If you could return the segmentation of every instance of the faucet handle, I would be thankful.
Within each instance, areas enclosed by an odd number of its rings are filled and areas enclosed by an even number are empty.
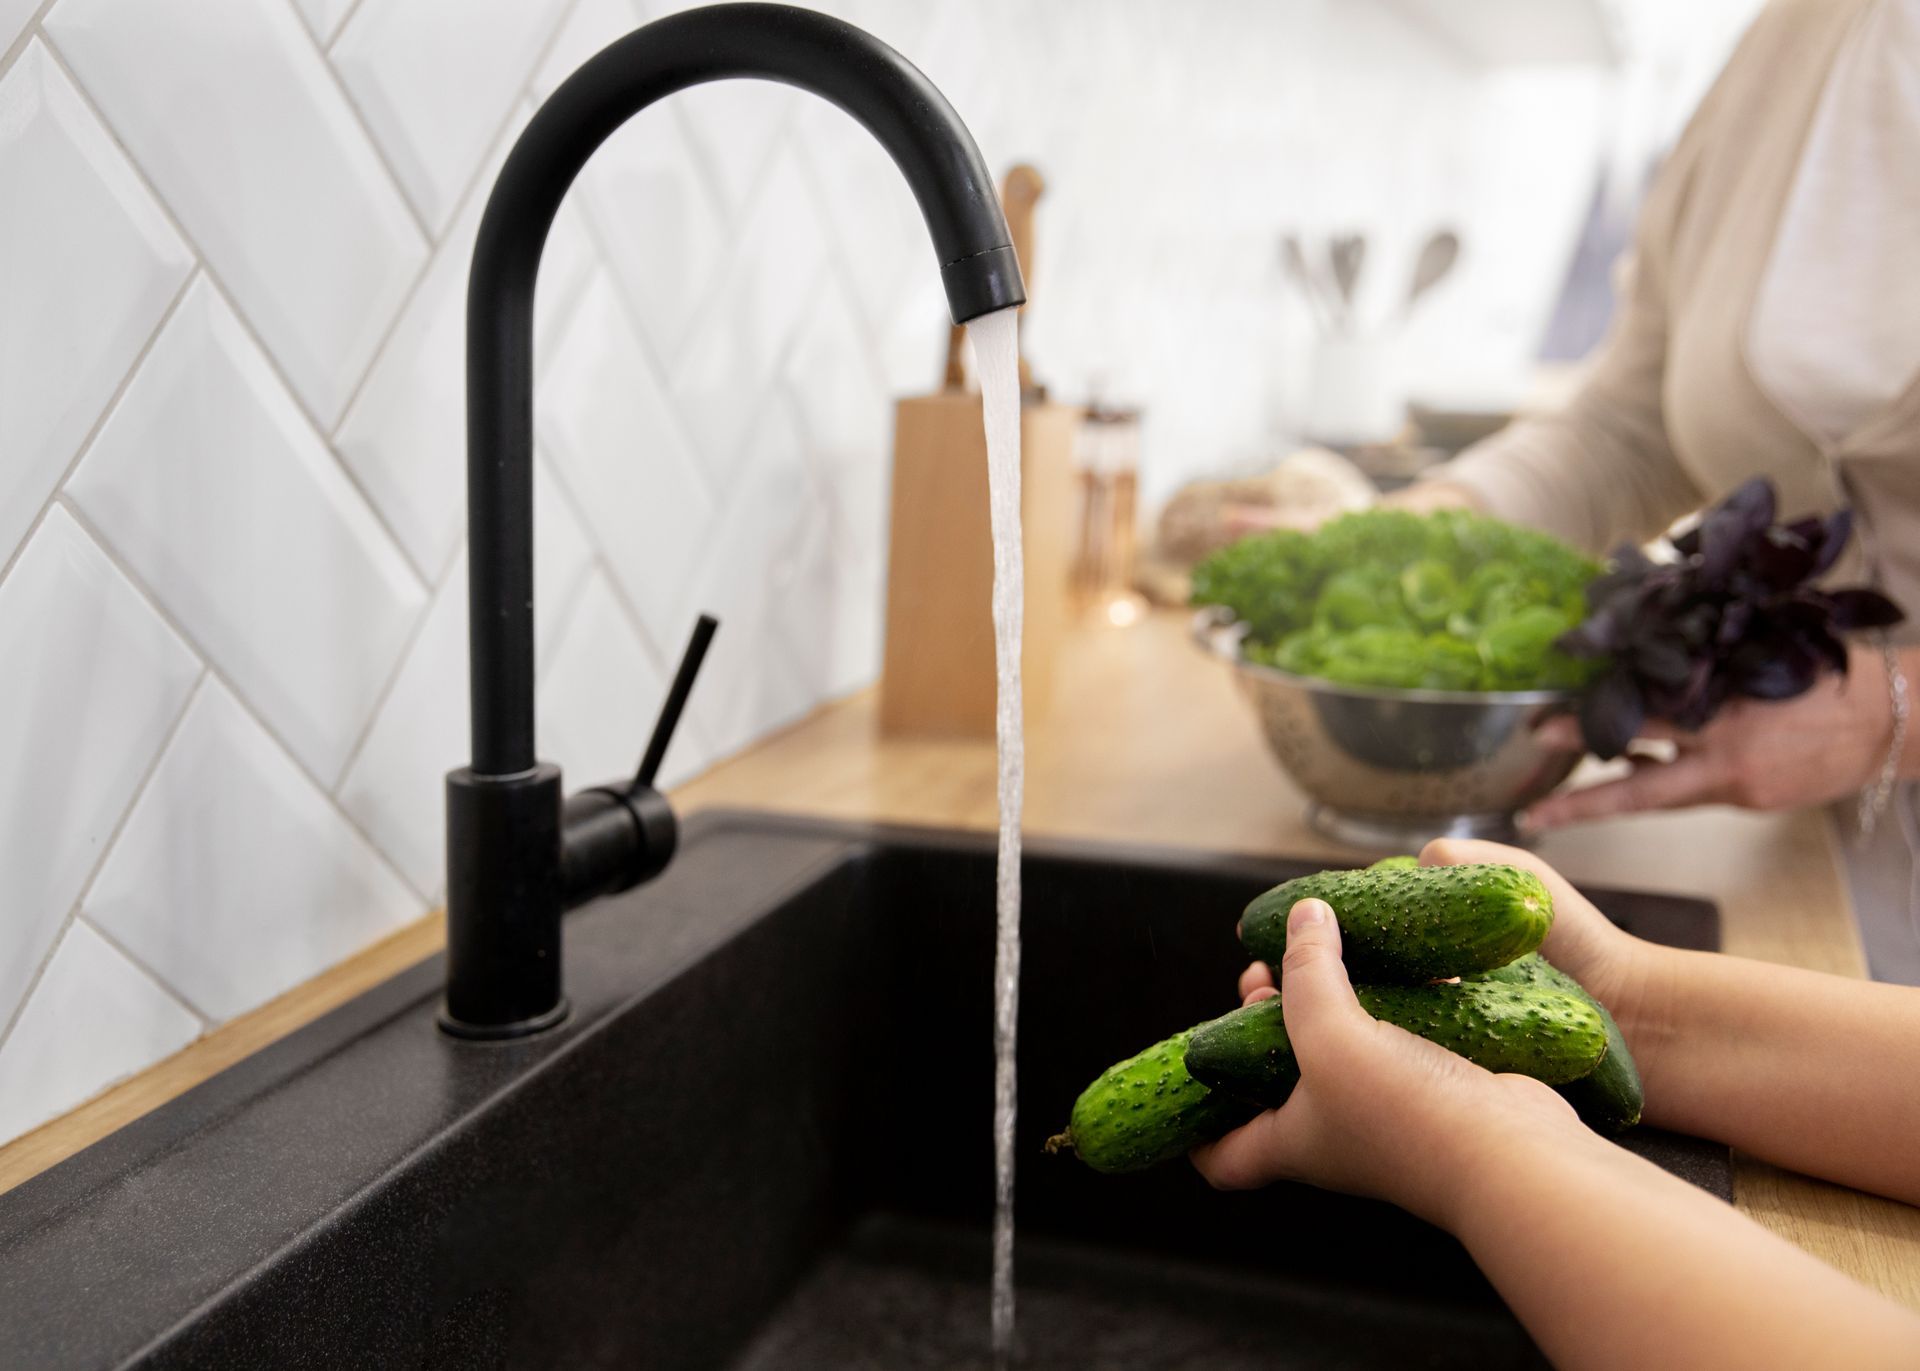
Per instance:
[[[653,784],[718,623],[712,616],[702,614],[699,619],[675,675],[635,778],[587,789],[568,797],[562,806],[560,875],[563,906],[572,907],[595,897],[627,890],[661,873],[677,848],[677,821],[668,802]]]
[[[652,787],[719,622],[711,615],[703,613],[699,616],[679,664],[635,777],[635,786]]]

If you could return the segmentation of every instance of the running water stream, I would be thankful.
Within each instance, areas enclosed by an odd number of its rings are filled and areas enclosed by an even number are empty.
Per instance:
[[[1024,786],[1024,748],[1021,667],[1024,597],[1023,553],[1021,531],[1021,435],[1017,348],[1017,309],[1010,308],[978,318],[967,325],[982,391],[987,453],[994,574],[992,596],[997,686],[998,841],[996,876],[996,940],[994,1017],[996,1210],[994,1219],[991,1300],[991,1345],[995,1368],[1007,1368],[1013,1357],[1015,1322],[1013,1267],[1014,1130],[1016,1106],[1016,1039],[1020,961],[1021,825]]]

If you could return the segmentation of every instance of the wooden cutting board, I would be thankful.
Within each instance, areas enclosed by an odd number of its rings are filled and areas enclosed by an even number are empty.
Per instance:
[[[986,450],[979,395],[943,393],[900,400],[896,408],[885,648],[879,715],[882,734],[992,738],[996,698],[990,598],[992,575]],[[1077,406],[1027,401],[1022,412],[1022,511],[1025,564],[1024,691],[1029,710],[1043,709],[1050,700],[1059,648],[1069,613],[1069,578],[1077,505],[1071,455],[1082,412]]]

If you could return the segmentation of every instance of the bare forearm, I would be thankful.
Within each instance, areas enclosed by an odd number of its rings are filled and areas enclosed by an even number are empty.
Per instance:
[[[1665,952],[1652,971],[1640,1018],[1625,1028],[1646,1073],[1646,1119],[1659,1126],[1722,1141],[1779,1165],[1911,1203],[1920,1201],[1920,990],[1861,981],[1716,954]]]
[[[1556,1366],[1577,1371],[1670,1365],[1704,1369],[1833,1366],[1868,1368],[1912,1365],[1920,1346],[1920,1317],[1855,1284],[1703,1192],[1596,1137],[1572,1132],[1564,1147],[1517,1149],[1482,1166],[1479,1180],[1465,1190],[1454,1231]]]

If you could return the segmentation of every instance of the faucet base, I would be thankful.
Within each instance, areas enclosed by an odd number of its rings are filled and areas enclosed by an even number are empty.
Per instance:
[[[562,844],[562,786],[559,768],[542,763],[526,772],[502,776],[480,775],[466,767],[448,774],[446,791],[449,856],[447,974],[443,1026],[467,1036],[521,1036],[564,1017],[561,982]]]
[[[478,1024],[465,1022],[454,1017],[443,999],[436,1017],[437,1027],[449,1036],[471,1041],[500,1041],[530,1036],[558,1026],[571,1014],[571,1004],[563,997],[552,1009],[530,1018],[503,1024]]]

